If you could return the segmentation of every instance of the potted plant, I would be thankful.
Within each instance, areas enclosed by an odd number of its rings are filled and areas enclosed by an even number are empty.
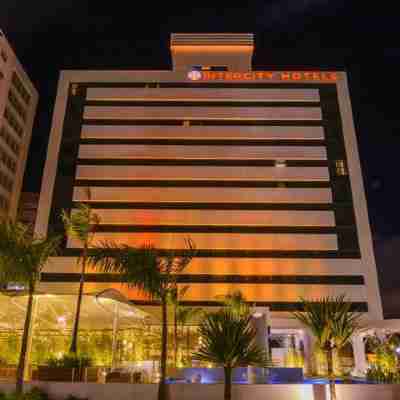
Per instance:
[[[83,355],[77,355],[69,353],[71,354],[66,354],[60,358],[51,357],[47,361],[46,365],[38,366],[38,380],[47,381],[61,381],[63,382],[80,381],[84,380],[86,369],[92,365],[92,361],[90,357]]]
[[[247,314],[237,314],[228,309],[223,309],[217,312],[206,314],[199,327],[199,333],[202,339],[199,349],[193,355],[194,359],[203,362],[215,364],[223,367],[224,371],[224,400],[231,400],[232,373],[234,368],[251,365],[256,366],[265,367],[269,366],[268,354],[265,350],[257,346],[255,341],[257,333],[255,328],[251,325],[251,315]]]

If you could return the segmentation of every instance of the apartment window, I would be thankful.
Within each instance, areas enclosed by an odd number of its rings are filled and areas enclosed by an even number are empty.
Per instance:
[[[5,51],[3,50],[1,50],[0,53],[0,55],[4,62],[7,62],[8,58],[8,57]]]
[[[201,66],[197,65],[192,67],[192,70],[201,71],[228,71],[228,67],[226,66]]]
[[[287,165],[285,160],[276,160],[275,163],[275,167],[282,168],[286,167],[286,165]]]
[[[8,97],[9,101],[17,113],[22,119],[25,123],[27,115],[26,111],[24,107],[19,100],[15,94],[11,89],[8,93]]]
[[[0,173],[0,186],[1,186],[9,192],[13,191],[12,190],[12,184],[13,186],[11,179],[6,176],[1,170]]]
[[[12,76],[12,83],[14,87],[24,101],[27,105],[30,103],[31,97],[28,91],[23,84],[21,80],[15,72],[14,72]]]
[[[16,142],[18,141],[14,140],[11,134],[6,128],[4,125],[0,130],[0,140],[1,138],[3,142],[7,144],[7,146],[16,154],[14,155],[18,155],[20,150],[20,145]]]
[[[15,173],[16,169],[16,163],[5,151],[0,148],[0,161],[13,173]]]
[[[347,169],[344,160],[337,160],[335,161],[336,175],[339,176],[344,176],[348,175]]]
[[[0,209],[6,211],[7,211],[9,207],[9,203],[7,199],[5,197],[1,196],[0,197]]]
[[[11,127],[12,127],[19,137],[22,137],[23,135],[23,128],[20,124],[15,116],[14,116],[12,111],[6,106],[5,109],[4,113],[4,117],[7,121]]]

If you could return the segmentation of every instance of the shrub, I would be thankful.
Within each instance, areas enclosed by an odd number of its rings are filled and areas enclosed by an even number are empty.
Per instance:
[[[373,365],[367,370],[366,375],[367,380],[378,383],[396,384],[400,383],[400,375],[399,371],[393,371],[389,369],[385,368],[382,365],[378,364],[377,365]]]
[[[85,398],[78,397],[74,395],[71,394],[67,396],[66,399],[67,400],[87,400],[89,399]]]
[[[90,357],[86,355],[84,355],[64,354],[61,358],[57,358],[53,357],[49,358],[46,363],[49,367],[60,368],[83,368],[88,367],[92,365],[92,361]]]
[[[32,389],[27,392],[24,393],[22,397],[23,397],[23,400],[48,400],[48,396],[46,392],[37,387],[33,387]]]
[[[4,393],[0,393],[0,400],[48,400],[48,396],[46,392],[45,392],[39,388],[35,387],[33,387],[33,388],[19,396],[14,392],[6,394]]]

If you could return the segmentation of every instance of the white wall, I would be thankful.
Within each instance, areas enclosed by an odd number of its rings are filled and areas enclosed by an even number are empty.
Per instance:
[[[58,400],[65,399],[69,394],[95,400],[108,400],[112,398],[120,400],[130,400],[134,399],[149,400],[156,400],[157,394],[157,384],[113,384],[73,383],[35,382],[26,386],[26,390],[31,386],[38,386],[47,392],[51,399]],[[238,400],[328,400],[327,387],[323,385],[273,384],[275,385],[233,385],[232,400]],[[400,385],[368,385],[364,384],[354,385],[337,385],[337,394],[338,400],[400,400]],[[175,384],[169,386],[171,396],[169,400],[223,400],[223,384]],[[2,383],[0,387],[0,391],[10,391],[14,390],[14,385]]]

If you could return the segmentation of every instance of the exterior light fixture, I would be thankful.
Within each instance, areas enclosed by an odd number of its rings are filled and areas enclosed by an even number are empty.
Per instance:
[[[275,163],[275,167],[281,168],[286,167],[286,161],[284,160],[276,160]]]
[[[23,283],[19,282],[11,282],[7,284],[6,289],[8,291],[21,291],[25,290],[25,285]]]

